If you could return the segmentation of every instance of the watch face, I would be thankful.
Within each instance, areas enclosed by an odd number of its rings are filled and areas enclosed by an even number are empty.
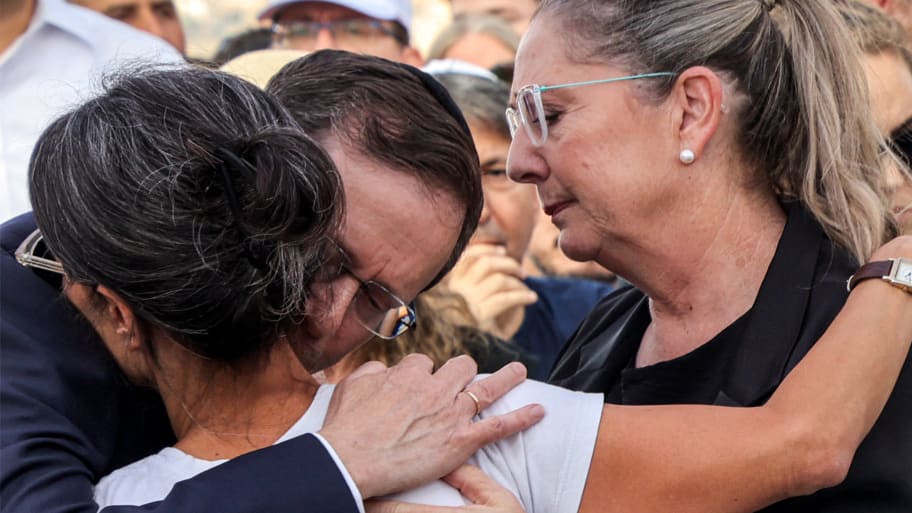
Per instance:
[[[896,275],[896,280],[908,285],[912,286],[912,260],[906,259],[900,259]]]

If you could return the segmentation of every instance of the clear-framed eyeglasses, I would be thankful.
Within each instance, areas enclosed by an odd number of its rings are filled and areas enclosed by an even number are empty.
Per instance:
[[[63,275],[65,274],[63,266],[59,261],[47,258],[36,253],[40,251],[45,252],[44,250],[39,250],[43,237],[40,230],[35,230],[29,236],[24,239],[15,252],[15,257],[18,263],[24,266],[44,270]]]
[[[309,51],[316,47],[317,37],[321,30],[328,30],[339,47],[344,48],[365,48],[380,38],[389,37],[395,39],[400,45],[408,45],[408,35],[395,21],[380,20],[365,18],[355,18],[323,22],[317,21],[299,21],[279,22],[273,25],[272,30],[275,43],[282,48],[298,49]]]
[[[385,286],[372,280],[363,280],[346,268],[346,272],[356,279],[360,285],[349,306],[359,323],[375,336],[385,340],[391,340],[417,325],[417,315],[413,305],[407,303],[396,295]]]
[[[641,79],[671,76],[675,76],[677,73],[667,72],[648,73],[586,81],[543,86],[536,84],[527,85],[518,90],[516,94],[516,108],[511,107],[506,109],[506,117],[510,129],[511,137],[515,137],[519,127],[523,127],[533,146],[542,146],[548,138],[548,126],[547,117],[541,96],[543,92],[560,89]]]

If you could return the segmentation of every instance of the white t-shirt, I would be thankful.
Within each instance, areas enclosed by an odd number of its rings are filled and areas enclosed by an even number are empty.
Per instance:
[[[0,222],[29,210],[27,174],[30,155],[39,136],[51,121],[68,110],[93,97],[99,90],[102,76],[125,64],[146,63],[183,63],[183,57],[163,40],[95,12],[62,0],[38,0],[28,29],[0,54]]]
[[[589,469],[603,407],[603,395],[576,392],[533,381],[526,381],[481,413],[483,417],[502,414],[533,402],[541,403],[546,409],[545,418],[538,424],[523,432],[485,447],[468,460],[514,493],[528,513],[571,513],[578,510]],[[175,448],[166,448],[160,452],[117,470],[101,480],[95,488],[95,499],[101,507],[112,505],[139,505],[162,500],[176,483],[219,465],[227,460],[209,461],[195,458]],[[457,491],[442,481],[437,481],[390,498],[422,504],[460,506],[468,503]],[[333,390],[333,385],[320,386],[311,406],[277,443],[305,433],[316,432],[322,426]]]

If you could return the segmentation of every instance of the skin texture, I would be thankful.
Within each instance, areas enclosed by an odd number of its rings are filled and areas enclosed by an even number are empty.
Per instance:
[[[346,267],[361,279],[379,282],[405,301],[411,301],[440,272],[454,247],[462,222],[461,209],[448,194],[430,194],[425,186],[412,177],[379,165],[349,150],[332,136],[323,142],[342,175],[346,199],[346,215],[339,241],[351,260]],[[313,309],[313,320],[307,322],[305,328],[312,347],[325,356],[311,369],[317,370],[327,367],[370,338],[370,334],[354,319],[347,319],[351,314],[339,305],[348,305],[359,286],[358,280],[350,273],[342,273],[335,279],[317,287],[310,305]],[[401,191],[395,194],[376,194],[378,190]],[[413,216],[412,212],[425,212],[429,215]]]
[[[518,34],[522,35],[528,27],[533,14],[538,5],[537,0],[451,0],[453,16],[459,16],[468,14],[477,15],[490,15],[502,18],[508,22]]]
[[[888,135],[912,117],[912,71],[900,55],[893,52],[882,52],[877,54],[866,54],[863,63],[867,78],[875,120],[883,133]],[[912,179],[901,171],[896,165],[891,165],[888,174],[888,185],[893,195],[892,209],[903,233],[912,235]]]
[[[32,16],[36,4],[34,0],[11,0],[0,9],[0,53],[4,52],[27,28]]]
[[[521,281],[524,275],[520,263],[526,251],[534,226],[538,209],[534,188],[527,184],[520,184],[509,180],[505,170],[509,141],[498,133],[474,123],[471,128],[481,164],[483,176],[484,204],[478,227],[467,250],[447,277],[445,284],[450,290],[461,294],[482,329],[505,339],[512,338],[524,320],[525,306],[537,301],[537,295]]]
[[[616,277],[613,273],[594,261],[578,262],[570,259],[560,250],[559,243],[560,232],[551,222],[549,217],[540,210],[537,214],[538,218],[533,231],[526,256],[523,261],[523,268],[529,276],[556,276],[575,277],[597,280],[610,281]]]
[[[386,36],[375,38],[366,38],[361,42],[348,45],[343,45],[333,37],[332,33],[327,29],[323,29],[318,33],[315,41],[305,47],[297,45],[288,46],[278,42],[274,43],[274,47],[287,48],[309,52],[324,49],[336,49],[371,55],[405,63],[416,66],[424,64],[419,52],[411,46],[403,46],[392,37]],[[307,3],[292,4],[281,9],[276,15],[280,23],[296,21],[309,21],[328,22],[355,19],[370,19],[366,15],[348,8],[325,2],[305,2]]]
[[[186,53],[186,46],[185,35],[174,3],[170,0],[74,0],[75,3],[128,24],[138,29],[152,34],[166,41],[183,54]]]
[[[443,57],[447,59],[455,59],[471,63],[484,68],[489,69],[499,64],[512,63],[514,56],[514,52],[497,38],[483,33],[468,33],[456,41],[448,48]]]

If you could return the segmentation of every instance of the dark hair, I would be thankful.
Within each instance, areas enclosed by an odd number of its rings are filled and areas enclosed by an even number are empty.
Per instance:
[[[479,159],[465,121],[445,89],[431,77],[413,67],[379,58],[335,50],[321,50],[288,64],[269,82],[266,89],[288,108],[304,130],[319,140],[331,136],[338,136],[350,150],[383,163],[398,171],[414,176],[434,191],[444,191],[466,206],[463,226],[454,251],[438,279],[453,266],[476,228],[482,205]]]
[[[269,48],[272,43],[272,30],[268,28],[255,28],[224,38],[221,42],[212,60],[215,66],[221,66],[227,62],[239,56],[252,51],[260,50]]]
[[[499,134],[506,139],[511,139],[510,130],[504,112],[508,105],[510,96],[510,86],[502,81],[471,74],[454,72],[445,72],[433,75],[447,90],[468,120],[472,123],[477,123]]]
[[[141,322],[140,328],[160,329],[193,352],[207,358],[228,362],[263,353],[282,335],[291,332],[304,316],[307,293],[330,252],[341,214],[341,182],[331,160],[317,144],[305,135],[279,103],[251,84],[222,72],[183,67],[163,70],[131,70],[106,85],[106,92],[53,122],[39,139],[31,161],[30,192],[36,218],[49,247],[75,282],[105,285],[126,300]]]

